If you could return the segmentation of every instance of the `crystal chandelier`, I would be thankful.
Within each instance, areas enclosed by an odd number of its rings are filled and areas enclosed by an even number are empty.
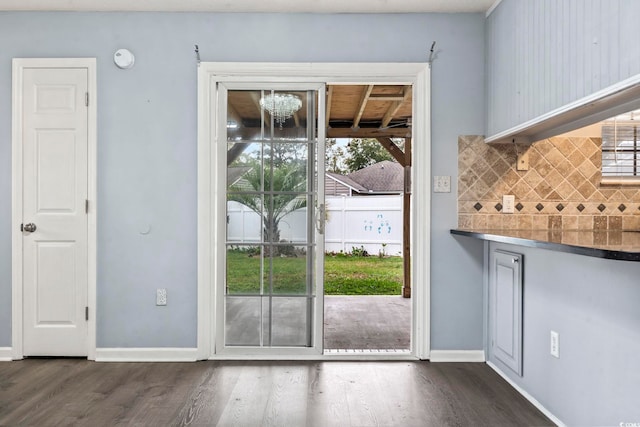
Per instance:
[[[302,101],[298,96],[291,94],[272,93],[264,96],[260,99],[259,103],[262,109],[267,110],[274,119],[274,120],[280,127],[282,130],[283,123],[302,107]]]

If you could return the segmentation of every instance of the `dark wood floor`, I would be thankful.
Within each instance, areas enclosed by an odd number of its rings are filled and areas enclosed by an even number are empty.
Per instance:
[[[98,363],[74,359],[28,359],[23,361],[0,363],[0,426],[167,426],[171,425],[214,426],[527,426],[554,425],[515,391],[485,364],[410,362],[225,362],[167,363]]]

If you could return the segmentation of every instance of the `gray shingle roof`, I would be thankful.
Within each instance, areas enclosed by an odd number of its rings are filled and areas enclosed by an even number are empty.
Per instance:
[[[393,193],[402,192],[404,187],[404,178],[403,167],[398,163],[386,160],[375,164],[351,173],[346,176],[371,192],[378,193]]]

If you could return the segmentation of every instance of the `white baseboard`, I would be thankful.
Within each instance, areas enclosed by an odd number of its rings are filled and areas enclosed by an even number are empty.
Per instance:
[[[432,362],[485,362],[485,354],[483,350],[431,350],[429,360]]]
[[[12,348],[10,347],[0,347],[0,361],[11,361],[13,360],[12,355]]]
[[[539,410],[547,417],[559,427],[566,427],[566,425],[559,419],[543,406],[540,402],[527,392],[523,389],[510,378],[500,369],[496,365],[489,361],[486,361],[487,365],[489,366],[499,375],[506,381],[517,391]]]
[[[96,348],[96,362],[192,362],[197,360],[197,348]]]

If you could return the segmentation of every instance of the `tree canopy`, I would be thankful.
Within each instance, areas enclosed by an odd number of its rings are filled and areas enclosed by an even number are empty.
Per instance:
[[[347,174],[356,171],[385,160],[396,161],[393,157],[376,139],[370,138],[355,138],[350,140],[346,146],[340,146],[335,139],[328,140],[326,144],[326,165],[327,171],[342,174]],[[397,139],[393,141],[402,149],[404,144],[404,139]]]
[[[306,146],[302,144],[275,144],[265,147],[262,151],[258,150],[240,155],[230,166],[248,168],[239,181],[228,188],[228,199],[243,204],[255,212],[262,218],[264,243],[280,243],[280,221],[289,213],[306,206],[307,200],[305,195],[307,183],[306,173]],[[267,159],[263,164],[261,158]]]
[[[325,145],[325,166],[327,171],[335,173],[342,174],[348,173],[347,168],[345,162],[347,154],[346,153],[346,147],[338,144],[336,139],[327,139]]]

